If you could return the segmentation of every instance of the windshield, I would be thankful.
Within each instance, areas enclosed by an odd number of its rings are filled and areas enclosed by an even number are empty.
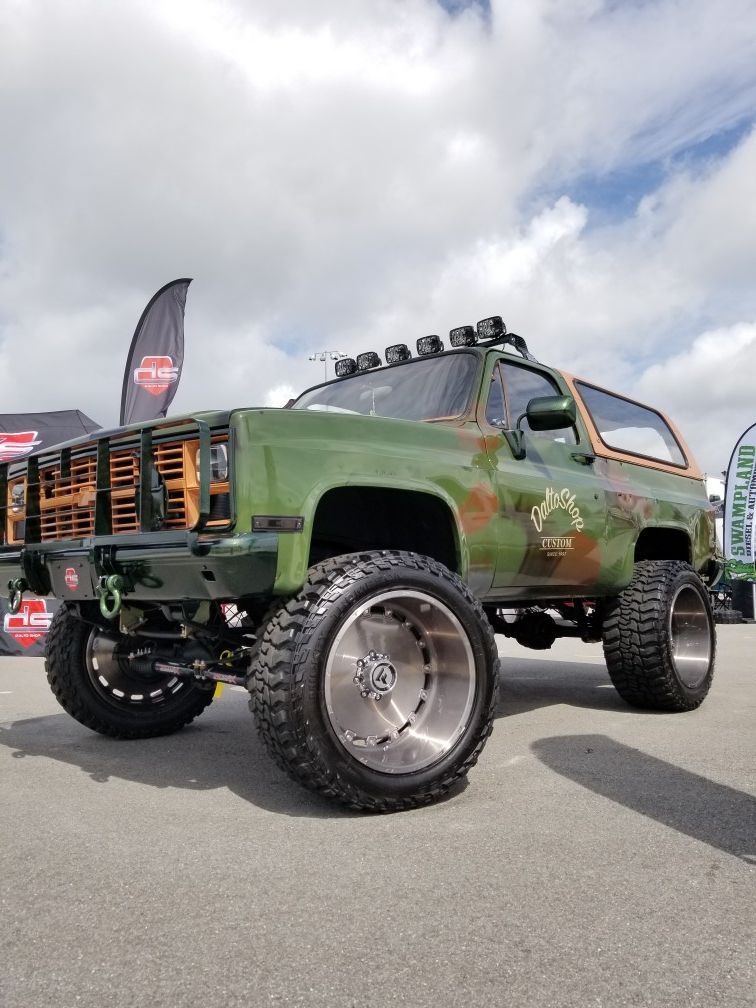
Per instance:
[[[457,418],[466,412],[471,398],[478,365],[478,356],[467,351],[436,357],[421,358],[401,365],[379,370],[361,372],[348,378],[310,390],[298,399],[293,408],[377,416],[411,420],[440,420]]]

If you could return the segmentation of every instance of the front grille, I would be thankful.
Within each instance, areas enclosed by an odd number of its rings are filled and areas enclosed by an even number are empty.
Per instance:
[[[163,434],[160,427],[152,428],[147,444],[132,433],[104,439],[106,451],[96,442],[54,452],[44,452],[28,461],[26,475],[7,478],[7,470],[0,475],[5,486],[0,502],[5,501],[3,530],[6,544],[22,542],[25,534],[28,542],[80,539],[100,534],[124,534],[155,530],[155,524],[142,521],[140,502],[143,458],[152,459],[152,465],[165,487],[165,514],[158,527],[167,530],[226,527],[231,518],[229,481],[207,481],[204,515],[202,511],[203,488],[197,468],[197,460],[203,436],[211,444],[228,443],[228,433],[198,432],[196,422],[190,432],[195,436],[173,437]],[[19,487],[23,487],[23,507],[19,507]]]

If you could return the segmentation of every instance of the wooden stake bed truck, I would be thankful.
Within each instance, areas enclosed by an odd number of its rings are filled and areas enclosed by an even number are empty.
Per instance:
[[[173,418],[96,434],[0,467],[0,573],[9,583],[9,607],[17,609],[25,590],[63,600],[48,636],[46,674],[60,704],[83,725],[107,735],[131,740],[169,733],[187,724],[210,704],[217,681],[245,684],[259,733],[276,762],[301,784],[351,807],[380,811],[404,809],[436,800],[474,765],[492,728],[497,688],[496,630],[531,648],[549,648],[558,635],[603,642],[609,675],[628,704],[674,712],[697,708],[710,689],[716,642],[706,583],[716,575],[714,525],[701,474],[674,425],[656,410],[537,363],[497,317],[452,331],[449,351],[437,336],[386,349],[384,366],[374,352],[338,362],[336,379],[307,390],[288,409],[246,409]]]

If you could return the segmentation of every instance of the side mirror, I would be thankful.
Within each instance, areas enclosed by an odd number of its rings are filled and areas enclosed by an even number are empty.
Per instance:
[[[523,439],[522,423],[526,419],[532,431],[558,430],[573,427],[576,422],[576,401],[570,396],[548,396],[532,398],[527,405],[526,412],[519,417],[515,431],[504,431],[503,433],[509,444],[514,458],[518,460],[525,458],[526,454]]]
[[[549,396],[534,398],[528,402],[525,416],[531,429],[535,431],[543,431],[564,429],[574,426],[576,422],[576,407],[575,400],[570,396]],[[518,429],[523,418],[518,419]]]

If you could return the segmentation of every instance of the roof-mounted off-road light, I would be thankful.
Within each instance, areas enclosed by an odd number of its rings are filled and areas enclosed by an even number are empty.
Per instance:
[[[474,327],[467,325],[451,329],[449,335],[450,343],[452,347],[458,347],[471,346],[477,344],[477,337]]]
[[[444,348],[443,342],[438,335],[429,335],[429,336],[418,339],[416,345],[418,355],[428,355],[442,352]]]
[[[365,352],[358,355],[356,359],[356,364],[357,370],[361,371],[370,369],[381,366],[381,361],[377,353],[373,352]]]
[[[411,359],[412,354],[406,344],[397,344],[385,348],[385,357],[387,364],[392,364],[405,361]]]
[[[335,373],[337,378],[347,377],[355,373],[358,369],[357,362],[351,358],[343,358],[336,361],[335,368]]]
[[[482,320],[477,323],[477,335],[480,340],[489,340],[494,339],[508,332],[505,324],[500,316],[494,316]]]

